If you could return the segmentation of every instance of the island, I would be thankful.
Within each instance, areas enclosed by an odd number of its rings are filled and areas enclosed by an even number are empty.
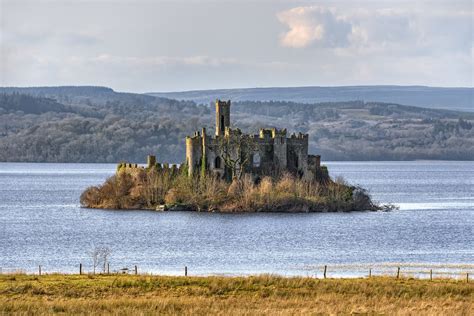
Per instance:
[[[308,154],[308,134],[294,133],[288,137],[286,129],[261,128],[258,134],[245,134],[238,128],[231,127],[230,113],[231,101],[222,101],[218,99],[215,104],[216,110],[215,135],[208,134],[205,127],[186,138],[186,161],[181,164],[158,163],[154,154],[148,156],[146,165],[124,162],[118,164],[116,174],[108,179],[103,185],[89,187],[81,194],[80,201],[82,206],[90,208],[121,209],[149,209],[167,211],[271,212],[320,212],[351,211],[375,211],[383,208],[379,205],[373,202],[365,189],[347,184],[342,178],[332,179],[329,175],[327,167],[321,164],[321,156]]]

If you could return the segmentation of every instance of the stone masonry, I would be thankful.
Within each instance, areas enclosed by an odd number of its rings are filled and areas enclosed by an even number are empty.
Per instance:
[[[196,131],[194,135],[186,137],[186,161],[188,168],[188,172],[190,176],[203,171],[209,172],[223,178],[231,179],[231,169],[228,161],[233,160],[234,168],[241,174],[247,173],[257,178],[265,175],[276,176],[286,171],[306,180],[320,180],[327,177],[327,171],[325,167],[320,167],[320,155],[308,155],[308,134],[293,134],[288,137],[286,129],[279,130],[275,128],[261,128],[258,135],[244,134],[237,128],[231,128],[230,112],[231,108],[231,101],[216,100],[216,121],[215,136],[207,134],[205,127],[200,131]]]

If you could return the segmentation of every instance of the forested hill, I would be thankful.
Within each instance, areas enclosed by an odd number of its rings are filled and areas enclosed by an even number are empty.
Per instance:
[[[191,101],[180,101],[137,94],[115,92],[111,89],[98,87],[61,87],[57,88],[14,88],[0,89],[0,161],[77,162],[117,162],[122,160],[142,162],[147,154],[155,153],[160,161],[176,163],[183,162],[185,155],[185,136],[204,126],[209,127],[209,133],[213,133],[214,117],[214,107],[198,105]],[[323,160],[394,160],[417,159],[447,159],[474,160],[474,113],[437,110],[377,102],[367,103],[359,101],[316,103],[274,102],[232,102],[232,123],[246,132],[257,132],[260,127],[288,128],[289,132],[300,131],[310,133],[310,152],[323,154]]]
[[[368,102],[378,102],[393,103],[438,109],[462,110],[474,112],[474,88],[449,88],[418,86],[353,86],[323,87],[316,86],[312,87],[281,87],[259,88],[233,89],[203,90],[177,92],[149,93],[151,95],[182,100],[190,100],[199,103],[207,104],[211,100],[218,98],[227,100],[240,101],[289,101],[303,103],[334,102],[338,102],[358,100]]]

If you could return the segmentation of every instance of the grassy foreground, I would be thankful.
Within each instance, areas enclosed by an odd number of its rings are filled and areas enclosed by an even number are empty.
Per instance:
[[[132,315],[141,314],[228,315],[345,314],[367,314],[414,315],[472,315],[474,298],[474,283],[442,279],[431,281],[423,280],[376,277],[368,279],[336,279],[288,278],[272,276],[234,277],[184,277],[133,275],[47,275],[39,276],[27,275],[0,275],[0,314],[20,313],[25,314],[48,314],[55,313],[78,314],[111,314]]]

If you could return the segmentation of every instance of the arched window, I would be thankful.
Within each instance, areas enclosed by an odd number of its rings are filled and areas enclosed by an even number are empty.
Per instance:
[[[220,118],[221,124],[220,123],[221,132],[223,132],[225,131],[224,123],[225,121],[224,119],[224,115],[221,115],[221,120]]]
[[[218,155],[215,159],[214,163],[214,167],[217,169],[220,169],[221,167],[221,159]]]
[[[259,153],[255,153],[253,156],[253,166],[256,167],[260,167],[261,159],[260,155]]]

